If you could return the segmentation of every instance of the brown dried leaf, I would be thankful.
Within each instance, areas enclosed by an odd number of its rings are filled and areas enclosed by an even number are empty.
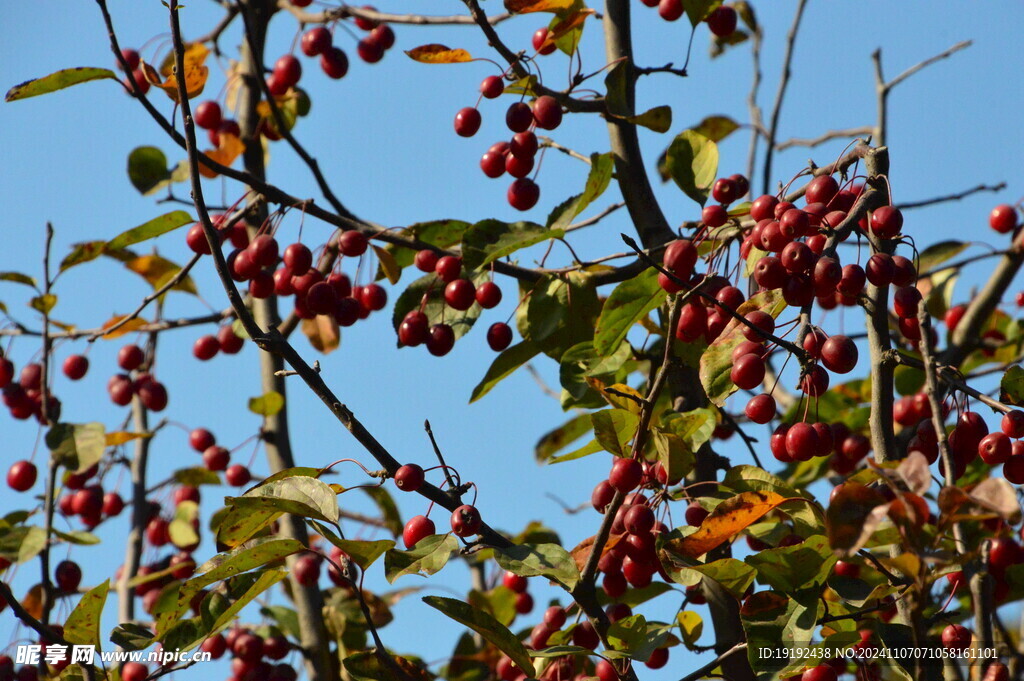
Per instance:
[[[513,13],[550,12],[557,13],[569,9],[577,0],[505,0],[504,4],[507,11]]]
[[[896,470],[897,473],[907,486],[910,492],[920,495],[926,494],[932,483],[931,474],[927,458],[919,452],[914,451],[906,459],[902,460]]]
[[[315,349],[324,354],[328,354],[340,346],[340,331],[336,320],[331,315],[318,315],[313,319],[302,319],[301,329]]]
[[[41,584],[37,584],[30,588],[26,596],[22,599],[21,604],[28,614],[37,619],[41,618],[43,609],[43,589]]]
[[[831,501],[826,513],[826,530],[832,547],[839,556],[850,556],[864,545],[881,522],[888,515],[889,505],[879,491],[861,484],[846,482],[839,490]]]
[[[1016,524],[1020,522],[1022,512],[1021,507],[1014,489],[1008,481],[1002,477],[986,479],[970,490],[967,495],[969,499],[981,507],[999,514],[1011,524]]]

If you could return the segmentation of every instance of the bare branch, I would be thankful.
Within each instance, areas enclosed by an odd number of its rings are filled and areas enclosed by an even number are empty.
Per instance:
[[[806,147],[815,147],[835,139],[852,138],[869,135],[873,132],[874,128],[869,126],[862,126],[860,127],[829,131],[815,138],[792,138],[784,142],[778,143],[775,147],[777,151],[782,151],[790,148],[799,146]]]
[[[999,192],[1006,188],[1006,182],[1001,182],[994,185],[981,184],[961,192],[913,202],[901,203],[896,206],[901,210],[906,210],[924,207],[942,203],[961,200],[976,193],[985,192]]]
[[[793,52],[801,21],[808,0],[799,0],[792,24],[787,34],[786,47],[780,79],[770,119],[763,175],[763,193],[770,193],[771,189],[772,165],[775,142],[782,107],[786,91],[791,75],[791,67]]]

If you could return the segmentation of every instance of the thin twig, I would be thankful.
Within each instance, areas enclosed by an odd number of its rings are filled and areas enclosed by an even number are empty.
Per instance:
[[[901,210],[906,210],[930,206],[937,204],[961,200],[976,193],[987,192],[995,193],[1001,191],[1007,187],[1004,181],[994,185],[981,184],[966,190],[957,193],[936,197],[929,199],[897,204],[897,207]]]
[[[835,139],[853,138],[871,134],[874,129],[871,125],[838,130],[832,130],[814,138],[792,138],[788,140],[777,144],[775,148],[778,152],[794,147],[815,147]]]
[[[791,64],[796,40],[807,0],[799,0],[792,24],[787,35],[786,47],[780,79],[770,119],[763,175],[763,193],[770,193],[771,189],[772,165],[775,142],[781,112],[786,91],[791,75]]]

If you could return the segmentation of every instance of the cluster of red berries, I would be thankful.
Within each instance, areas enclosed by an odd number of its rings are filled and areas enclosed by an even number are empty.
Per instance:
[[[488,178],[498,178],[507,173],[515,178],[507,190],[507,200],[512,207],[521,211],[529,210],[537,204],[540,194],[539,186],[528,175],[533,172],[539,145],[534,129],[554,130],[561,124],[563,113],[560,104],[552,96],[542,95],[529,104],[523,101],[515,102],[508,107],[505,118],[506,126],[514,134],[510,140],[496,142],[481,157],[480,168]],[[457,112],[454,121],[454,128],[457,134],[463,137],[472,137],[480,130],[482,119],[479,108],[465,107]],[[481,97],[489,99],[498,98],[504,91],[503,76],[493,75],[482,80],[480,87]]]
[[[453,256],[440,256],[432,250],[425,249],[417,252],[414,262],[419,271],[436,274],[439,284],[444,284],[443,297],[445,305],[459,311],[469,310],[475,303],[486,309],[495,308],[503,298],[500,287],[492,281],[486,281],[477,286],[464,274],[461,257]],[[450,352],[456,342],[452,325],[442,322],[430,326],[428,316],[420,309],[414,309],[407,313],[397,329],[400,345],[412,347],[424,344],[433,356],[443,356]],[[496,322],[489,327],[486,340],[493,351],[501,351],[508,347],[512,340],[512,330],[505,322]],[[423,305],[425,305],[432,291],[424,294]]]
[[[307,30],[301,38],[300,49],[308,57],[320,56],[320,67],[326,75],[333,79],[341,79],[347,74],[349,63],[346,53],[340,48],[334,45],[332,33],[324,25]],[[376,63],[382,59],[385,52],[395,44],[395,34],[389,25],[360,17],[355,17],[356,26],[369,33],[357,43],[357,54],[365,63]],[[373,10],[372,6],[366,6],[362,9]]]
[[[117,516],[123,511],[125,503],[117,492],[105,492],[99,481],[90,484],[86,484],[97,475],[98,465],[94,464],[83,472],[66,475],[63,487],[64,492],[58,500],[58,509],[64,517],[79,517],[86,529],[93,529],[105,518]]]
[[[990,466],[1003,465],[1003,477],[1015,484],[1024,484],[1024,442],[1020,438],[1024,437],[1024,411],[1014,410],[1003,415],[999,431],[989,432],[988,426],[979,413],[965,410],[958,416],[956,424],[948,434],[947,440],[954,467],[954,480],[963,475],[968,465],[978,458]],[[916,427],[914,436],[908,445],[908,452],[917,451],[926,457],[931,464],[937,461],[939,455],[937,437],[931,419],[931,409],[927,400],[915,395],[900,399],[894,406],[894,420],[905,427]]]
[[[271,234],[259,234],[251,240],[242,222],[223,228],[224,216],[217,216],[214,221],[222,241],[229,240],[235,248],[226,258],[229,271],[234,280],[248,283],[249,294],[254,298],[263,299],[275,294],[280,297],[295,296],[295,314],[302,319],[311,319],[319,315],[331,315],[340,326],[347,327],[369,316],[370,312],[382,310],[387,304],[387,291],[377,283],[354,287],[346,273],[335,272],[325,277],[313,264],[313,255],[309,248],[300,242],[289,244],[279,256],[279,244]],[[356,230],[346,230],[339,235],[338,248],[343,256],[358,257],[365,253],[369,245],[366,235]],[[187,232],[186,241],[195,254],[210,254],[209,244],[200,224],[196,224]],[[216,347],[207,339],[204,348],[194,348],[197,358],[206,359],[216,354]],[[223,339],[218,339],[223,350]]]
[[[230,451],[224,447],[217,445],[215,437],[210,431],[204,428],[196,428],[191,431],[189,437],[189,443],[193,450],[201,454],[204,465],[208,470],[216,472],[225,471],[225,480],[230,486],[241,487],[247,485],[252,479],[251,473],[246,466],[239,464],[230,464]]]
[[[42,364],[36,363],[28,363],[22,369],[16,382],[14,379],[16,366],[6,357],[0,356],[0,387],[3,403],[8,409],[12,417],[19,420],[25,420],[34,416],[40,424],[46,424],[46,419],[43,410]],[[52,416],[59,417],[61,405],[59,399],[47,390],[47,406]]]
[[[236,626],[229,630],[226,635],[216,634],[205,639],[201,646],[201,650],[210,653],[212,659],[220,659],[227,651],[231,653],[232,679],[263,679],[267,681],[296,681],[298,675],[294,667],[281,661],[293,650],[287,638],[279,634],[263,637],[250,630]]]
[[[219,147],[221,142],[220,135],[225,134],[237,137],[241,136],[240,126],[236,120],[224,117],[222,109],[219,103],[213,100],[206,100],[196,105],[193,111],[193,120],[196,126],[207,131],[210,143],[215,147]]]
[[[132,344],[121,347],[117,356],[117,365],[127,373],[114,374],[108,381],[108,393],[113,403],[119,406],[127,406],[135,395],[141,402],[147,409],[156,412],[164,410],[168,404],[169,397],[165,386],[154,378],[148,370],[144,370],[145,352],[136,345]],[[136,372],[133,379],[131,372]]]

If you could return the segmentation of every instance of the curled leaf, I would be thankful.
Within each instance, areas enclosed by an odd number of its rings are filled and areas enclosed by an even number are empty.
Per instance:
[[[414,60],[422,63],[433,64],[445,64],[470,62],[472,58],[468,51],[460,48],[453,49],[441,44],[427,44],[406,51],[407,55]]]

